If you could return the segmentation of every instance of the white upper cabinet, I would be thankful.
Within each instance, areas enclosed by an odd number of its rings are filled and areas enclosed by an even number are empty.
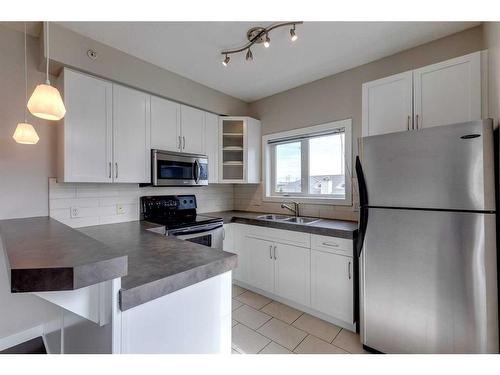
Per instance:
[[[481,119],[486,113],[485,106],[487,101],[485,96],[486,90],[485,80],[486,70],[483,66],[486,60],[485,53],[480,51],[474,53],[427,66],[414,70],[363,84],[362,89],[363,102],[362,106],[363,136],[368,136],[408,130],[416,130],[424,128]]]
[[[208,179],[209,183],[218,183],[218,172],[219,146],[219,117],[214,114],[206,112],[205,115],[205,119],[204,150],[202,153],[208,157]]]
[[[182,142],[181,141],[180,104],[159,97],[153,96],[151,98],[151,148],[155,149],[171,151],[181,151]]]
[[[362,88],[363,102],[363,135],[373,135],[389,133],[407,130],[411,129],[412,113],[412,72],[410,71],[363,84]]]
[[[195,108],[183,105],[181,105],[181,126],[182,148],[182,152],[197,154],[202,154],[204,149],[204,136],[205,112]]]
[[[261,179],[261,124],[258,120],[248,117],[220,117],[220,126],[219,130],[220,138],[219,171],[219,181],[229,183],[259,183]]]
[[[114,181],[125,183],[146,183],[150,182],[150,95],[122,86],[113,84],[113,126],[114,142],[113,146],[114,154]]]
[[[61,78],[60,84],[67,112],[58,129],[59,133],[59,164],[58,177],[60,181],[69,182],[90,182],[101,183],[112,182],[112,84],[106,81],[65,69]]]
[[[414,119],[417,129],[481,119],[481,52],[477,52],[418,69],[413,72],[414,82]]]

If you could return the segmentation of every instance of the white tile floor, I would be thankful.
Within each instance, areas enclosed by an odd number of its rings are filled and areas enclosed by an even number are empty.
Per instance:
[[[335,354],[366,353],[363,349],[358,335],[288,306],[235,285],[233,285],[233,299],[232,346],[234,354]]]

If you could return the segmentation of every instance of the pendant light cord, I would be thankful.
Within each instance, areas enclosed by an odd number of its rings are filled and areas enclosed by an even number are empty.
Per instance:
[[[28,101],[27,92],[28,92],[28,88],[27,67],[27,29],[26,22],[24,22],[24,68],[25,88],[25,96],[24,117],[24,122],[27,123],[27,107],[26,105]]]
[[[49,55],[50,51],[49,46],[49,23],[47,20],[46,25],[46,52],[47,56],[46,67],[46,82],[49,86],[50,85],[49,74]]]

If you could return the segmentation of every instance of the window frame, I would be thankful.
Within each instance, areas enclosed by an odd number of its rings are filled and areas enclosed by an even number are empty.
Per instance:
[[[283,202],[293,200],[300,203],[319,204],[352,205],[352,171],[351,167],[352,157],[352,119],[345,119],[307,127],[294,130],[266,135],[262,137],[263,163],[262,161],[263,175],[263,201],[272,202]],[[308,178],[302,178],[301,188],[302,192],[298,193],[282,193],[273,191],[276,185],[276,174],[273,169],[276,168],[276,158],[275,146],[286,143],[287,142],[270,144],[268,142],[274,142],[280,139],[285,139],[291,137],[304,137],[318,135],[344,128],[345,145],[344,143],[344,156],[345,198],[339,198],[333,195],[329,195],[309,194],[309,138],[301,139],[301,175]]]

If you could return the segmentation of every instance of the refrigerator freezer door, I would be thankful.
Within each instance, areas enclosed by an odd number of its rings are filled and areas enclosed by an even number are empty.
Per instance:
[[[430,208],[482,211],[495,211],[494,183],[493,127],[491,119],[443,126],[413,131],[409,131],[362,138],[360,142],[360,152],[362,159],[362,166],[365,177],[368,195],[368,205],[379,207]]]
[[[385,353],[499,353],[496,257],[495,214],[487,214],[434,211],[380,209],[371,209],[369,216],[364,248],[360,259],[361,273],[361,334],[364,345]]]

